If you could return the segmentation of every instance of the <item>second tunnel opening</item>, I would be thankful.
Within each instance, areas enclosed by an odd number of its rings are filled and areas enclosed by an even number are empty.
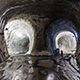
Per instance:
[[[75,54],[77,50],[77,46],[78,34],[76,30],[76,28],[72,21],[68,20],[63,20],[59,19],[61,20],[57,20],[51,23],[47,29],[46,32],[46,44],[47,50],[49,54],[54,55],[54,51],[57,49],[59,49],[61,51],[62,50],[64,54]]]
[[[68,31],[65,31],[61,32],[57,35],[55,40],[56,44],[56,48],[59,48],[61,53],[61,49],[64,53],[68,54],[69,53],[74,54],[76,51],[76,47],[77,43],[76,45],[77,41],[76,43],[76,38],[74,34],[72,32]]]

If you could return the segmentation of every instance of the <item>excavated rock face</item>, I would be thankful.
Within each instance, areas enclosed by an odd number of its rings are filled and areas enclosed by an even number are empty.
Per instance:
[[[79,30],[80,30],[79,26],[80,24],[80,4],[79,6],[80,2],[79,1],[63,0],[19,0],[18,1],[14,0],[0,0],[0,45],[0,52],[1,62],[3,61],[4,63],[0,66],[4,66],[6,67],[2,68],[1,76],[0,78],[3,80],[68,80],[72,80],[76,79],[79,80],[79,74],[77,70],[77,76],[74,72],[74,78],[72,75],[73,72],[68,68],[70,66],[74,68],[74,71],[76,71],[76,68],[69,63],[65,63],[67,62],[62,59],[64,57],[59,56],[54,57],[54,52],[56,48],[58,48],[66,53],[75,54],[75,53],[79,53],[80,43],[79,45],[80,34]],[[71,72],[71,76],[67,75],[69,72],[67,72],[69,71]],[[68,71],[64,70],[66,69],[64,68],[67,64],[67,67],[66,67]],[[8,58],[8,59],[5,63],[4,61]],[[62,62],[61,63],[61,64],[58,63]],[[65,65],[60,65],[63,64]]]

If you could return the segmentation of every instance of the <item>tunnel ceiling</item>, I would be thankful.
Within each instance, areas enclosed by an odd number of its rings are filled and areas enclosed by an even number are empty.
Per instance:
[[[39,0],[41,1],[35,0],[30,1],[22,0],[24,1],[18,0],[19,1],[11,0],[5,0],[5,5],[4,3],[4,0],[0,1],[2,2],[0,6],[1,6],[0,9],[1,20],[2,19],[4,19],[7,23],[7,19],[8,20],[13,17],[17,15],[25,14],[30,15],[38,15],[36,16],[32,16],[32,18],[35,17],[39,19],[40,18],[48,18],[51,20],[47,23],[49,24],[52,20],[60,19],[58,18],[65,19],[69,19],[73,21],[76,26],[77,24],[76,29],[77,27],[78,26],[80,21],[79,18],[79,10],[80,12],[79,8],[80,10],[79,6],[79,2],[70,1],[66,0]],[[4,6],[2,6],[3,4],[4,4]]]

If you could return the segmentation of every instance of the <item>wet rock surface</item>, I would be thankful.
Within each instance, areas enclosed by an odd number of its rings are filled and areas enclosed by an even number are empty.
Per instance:
[[[53,56],[39,56],[39,54],[36,58],[36,56],[16,57],[12,57],[14,58],[10,57],[7,61],[8,62],[4,62],[4,63],[0,65],[0,71],[4,72],[2,73],[0,73],[1,74],[0,77],[1,80],[80,80],[80,71],[76,61],[76,58],[72,56],[74,55],[63,55],[63,58],[61,55]],[[6,65],[3,65],[4,64]]]

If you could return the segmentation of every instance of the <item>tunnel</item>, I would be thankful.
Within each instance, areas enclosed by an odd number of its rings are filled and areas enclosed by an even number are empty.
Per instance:
[[[49,0],[51,1],[45,0],[35,0],[29,1],[24,0],[24,1],[19,0],[17,3],[16,0],[9,0],[7,3],[7,0],[3,7],[2,4],[5,2],[3,1],[0,8],[0,26],[0,33],[1,41],[4,41],[5,43],[4,36],[4,32],[9,30],[5,30],[5,27],[8,23],[9,22],[17,20],[22,20],[26,22],[30,26],[31,30],[28,32],[32,32],[28,34],[31,36],[29,37],[27,33],[27,38],[30,43],[30,47],[28,51],[27,50],[27,54],[33,54],[37,55],[40,52],[44,52],[49,55],[49,54],[53,55],[55,53],[53,53],[56,48],[60,48],[60,51],[63,50],[65,54],[66,53],[73,53],[71,54],[77,53],[78,55],[80,48],[79,42],[80,36],[79,28],[80,22],[80,17],[79,13],[80,13],[78,1],[77,0],[75,4],[75,1],[69,0]],[[3,44],[1,44],[2,55],[4,51],[4,54],[8,57],[9,55],[7,51],[6,46],[3,46]],[[66,47],[66,52],[65,50]],[[4,57],[6,60],[5,56]],[[62,45],[63,43],[63,47]]]
[[[76,38],[74,34],[68,31],[63,31],[61,32],[57,35],[55,40],[56,44],[56,48],[59,48],[61,53],[61,49],[64,53],[65,54],[66,53],[71,54],[75,54],[76,50],[77,42]]]
[[[54,54],[54,52],[57,48],[60,49],[61,52],[61,50],[65,53],[63,54],[68,54],[66,53],[71,54],[69,53],[74,54],[75,54],[77,46],[78,35],[75,29],[75,27],[72,23],[71,21],[65,20],[57,20],[55,21],[51,24],[49,26],[46,31],[46,36],[47,34],[46,41],[47,49],[49,52]]]
[[[76,0],[0,0],[0,80],[80,80],[80,1]],[[60,54],[56,55],[55,54],[54,50],[58,49],[60,50]],[[61,55],[61,51],[63,51],[63,55]]]
[[[8,22],[5,27],[4,30],[4,35],[7,47],[8,47],[8,51],[10,55],[15,56],[13,55],[18,55],[18,57],[20,53],[20,56],[23,52],[25,54],[23,55],[30,54],[33,46],[34,38],[34,33],[32,28],[26,21],[22,20],[14,20],[9,22]]]

